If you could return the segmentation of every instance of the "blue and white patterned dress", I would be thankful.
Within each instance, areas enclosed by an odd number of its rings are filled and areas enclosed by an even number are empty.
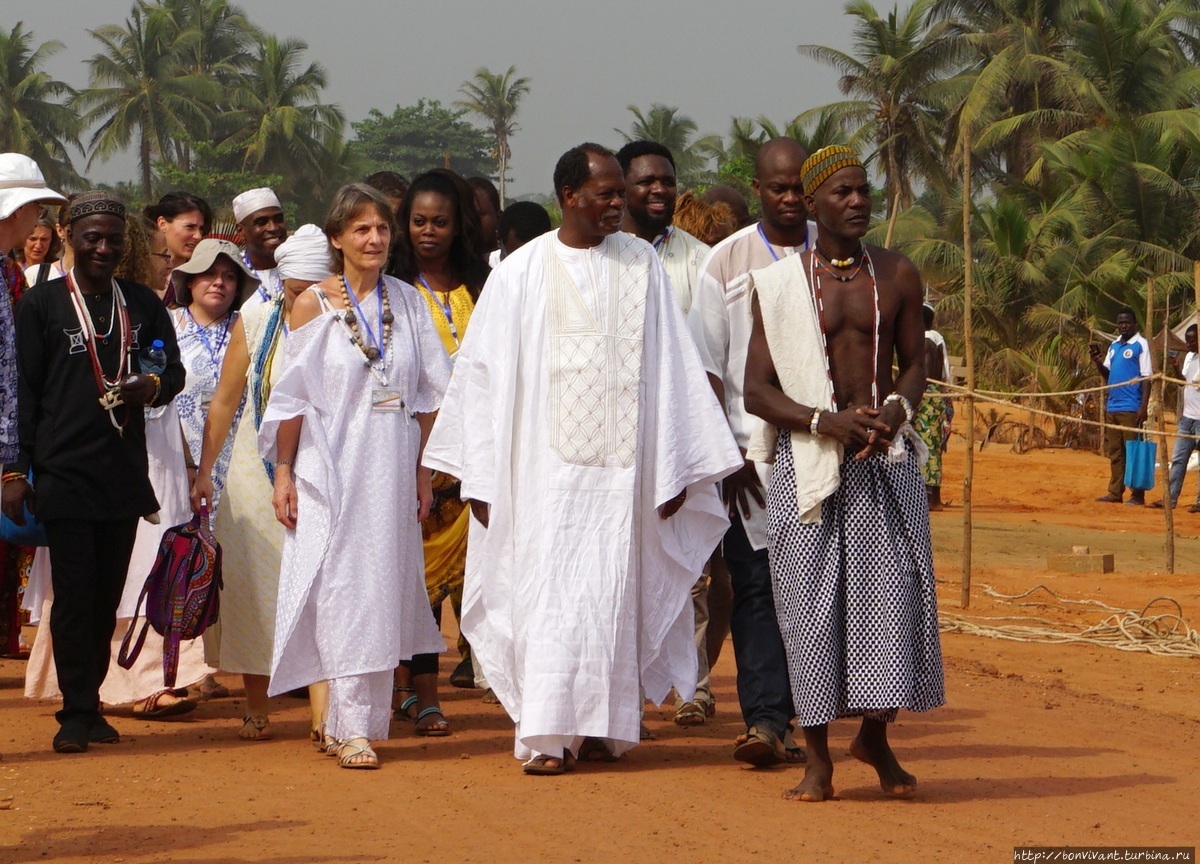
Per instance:
[[[221,368],[237,316],[236,312],[206,327],[201,327],[185,309],[174,309],[171,313],[177,336],[182,361],[187,373],[185,388],[174,401],[193,462],[199,462],[203,441],[203,430],[209,403],[217,387]],[[234,438],[231,434],[224,443],[214,465],[212,476],[214,499],[210,504],[211,517],[215,525],[216,514],[225,486],[233,449]],[[244,399],[233,424],[235,429],[244,404]]]

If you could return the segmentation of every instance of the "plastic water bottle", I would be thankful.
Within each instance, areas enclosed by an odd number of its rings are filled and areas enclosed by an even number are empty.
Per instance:
[[[155,339],[150,346],[142,351],[140,355],[140,369],[143,374],[154,374],[161,375],[165,370],[168,363],[163,341]]]

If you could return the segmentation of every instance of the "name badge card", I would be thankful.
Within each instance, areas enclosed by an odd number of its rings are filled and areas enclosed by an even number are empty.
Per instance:
[[[406,408],[401,391],[395,389],[381,388],[374,388],[372,392],[372,411],[388,413],[402,413]]]

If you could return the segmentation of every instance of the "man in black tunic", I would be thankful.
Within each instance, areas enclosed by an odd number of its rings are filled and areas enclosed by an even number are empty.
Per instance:
[[[56,669],[63,702],[53,746],[58,753],[84,752],[90,743],[115,743],[120,736],[100,715],[99,691],[110,661],[110,643],[139,519],[159,509],[148,475],[143,408],[167,403],[182,389],[185,375],[168,312],[149,287],[112,278],[124,250],[125,207],[105,193],[88,193],[73,200],[67,238],[75,253],[75,267],[66,277],[41,284],[27,293],[17,307],[17,342],[20,457],[14,469],[23,474],[32,463],[34,488],[18,477],[3,485],[3,507],[8,516],[20,521],[26,501],[46,526],[52,565],[55,600],[50,619]],[[168,360],[161,374],[142,374],[140,355],[155,340],[161,340]]]

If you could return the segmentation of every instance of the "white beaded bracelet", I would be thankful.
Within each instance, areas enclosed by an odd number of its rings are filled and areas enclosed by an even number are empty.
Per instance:
[[[822,412],[819,408],[814,408],[811,417],[809,427],[810,435],[815,436],[819,434],[818,429],[819,419]]]
[[[885,406],[889,403],[898,402],[901,406],[905,414],[905,423],[911,423],[914,416],[913,407],[907,398],[898,392],[894,392],[884,399],[883,404]]]

